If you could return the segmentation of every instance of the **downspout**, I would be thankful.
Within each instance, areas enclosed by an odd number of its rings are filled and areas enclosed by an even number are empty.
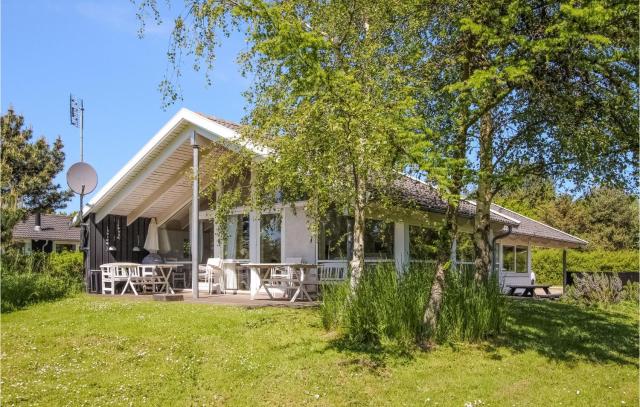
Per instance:
[[[495,245],[497,240],[508,236],[512,233],[512,227],[511,225],[507,225],[507,231],[504,232],[493,237],[491,244],[492,256],[492,269],[495,273],[496,263],[496,254]]]

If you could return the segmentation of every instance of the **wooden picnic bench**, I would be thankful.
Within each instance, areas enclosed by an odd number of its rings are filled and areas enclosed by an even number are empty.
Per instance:
[[[551,298],[555,298],[559,296],[551,293],[549,289],[551,285],[541,285],[506,285],[509,290],[507,295],[512,296],[530,297]],[[541,289],[544,291],[544,295],[538,295],[535,290],[537,289]],[[520,294],[516,294],[516,290],[520,289],[524,291]]]

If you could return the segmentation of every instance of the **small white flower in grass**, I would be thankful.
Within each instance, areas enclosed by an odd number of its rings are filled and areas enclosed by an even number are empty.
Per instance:
[[[580,390],[576,390],[576,394],[579,395],[580,394]]]

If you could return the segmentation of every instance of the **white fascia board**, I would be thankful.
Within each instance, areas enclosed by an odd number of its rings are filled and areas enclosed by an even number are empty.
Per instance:
[[[166,137],[178,126],[188,109],[182,107],[143,147],[137,154],[124,165],[92,198],[88,204],[83,209],[83,215],[91,213],[109,191],[115,187],[136,165]]]

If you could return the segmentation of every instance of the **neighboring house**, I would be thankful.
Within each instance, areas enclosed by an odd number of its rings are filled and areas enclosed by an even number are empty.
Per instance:
[[[192,242],[190,231],[195,228],[192,210],[193,183],[190,174],[198,148],[216,147],[238,151],[239,125],[182,108],[93,198],[84,211],[89,227],[86,270],[98,270],[101,264],[119,261],[140,261],[147,252],[142,250],[150,220],[155,218],[159,227],[160,254],[167,260],[190,262]],[[242,268],[242,262],[282,262],[289,258],[301,258],[303,262],[317,263],[321,266],[346,269],[351,247],[349,216],[334,214],[326,221],[330,225],[314,237],[308,229],[304,201],[298,202],[293,206],[277,204],[269,211],[257,213],[243,207],[236,208],[230,217],[226,242],[217,235],[206,198],[198,197],[197,235],[198,263],[204,263],[209,256],[235,260],[234,276],[227,279],[228,288],[258,290],[258,276]],[[392,210],[370,209],[365,233],[365,255],[368,263],[393,262],[399,267],[413,261],[433,261],[434,253],[429,244],[435,239],[434,226],[444,215],[446,204],[432,185],[401,174],[394,185],[399,205]],[[491,234],[498,237],[495,254],[497,267],[504,282],[523,282],[532,280],[531,247],[535,245],[545,247],[574,248],[584,246],[585,241],[495,205],[491,213]],[[461,235],[451,256],[459,263],[473,263],[473,247],[471,235],[476,207],[472,201],[461,201],[459,219]],[[269,154],[264,149],[251,145],[245,146],[258,156]],[[250,173],[243,182],[249,185]],[[207,180],[201,180],[201,189]]]
[[[41,214],[38,226],[37,215],[30,215],[25,221],[20,221],[14,226],[12,234],[14,242],[19,244],[27,254],[33,251],[52,252],[75,251],[79,249],[80,241],[80,229],[77,227],[70,227],[71,217],[62,215],[48,214]]]

